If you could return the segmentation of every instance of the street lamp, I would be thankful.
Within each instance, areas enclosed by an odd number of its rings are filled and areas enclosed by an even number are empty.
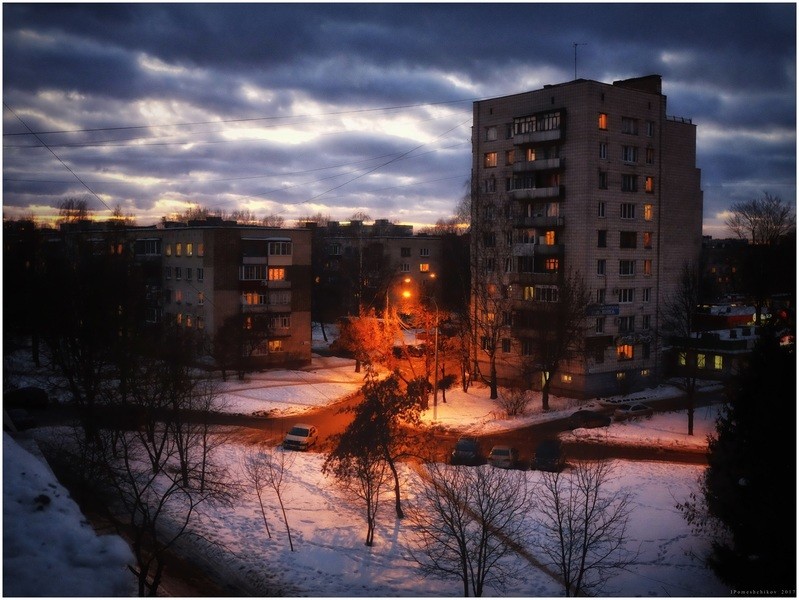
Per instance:
[[[437,402],[438,380],[438,357],[439,345],[438,341],[439,331],[439,311],[435,298],[431,297],[435,307],[435,333],[434,340],[435,346],[434,357],[434,417],[433,415],[434,422],[437,418]]]

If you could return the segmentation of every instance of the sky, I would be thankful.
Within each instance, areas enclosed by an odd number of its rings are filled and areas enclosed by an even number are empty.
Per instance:
[[[375,545],[369,549],[363,544],[364,528],[363,508],[320,471],[324,455],[317,453],[289,453],[282,491],[295,551],[290,551],[279,505],[270,489],[264,492],[271,537],[266,536],[257,496],[241,470],[247,448],[241,438],[227,437],[225,444],[216,447],[214,457],[242,487],[235,503],[203,504],[189,527],[199,536],[181,547],[182,554],[207,573],[253,596],[368,597],[444,597],[462,594],[459,582],[423,579],[406,551],[410,524],[394,519],[390,492],[381,495]],[[3,592],[9,596],[134,596],[132,577],[125,567],[133,556],[119,537],[93,533],[68,493],[31,451],[29,433],[14,439],[6,433],[3,438]],[[662,462],[617,460],[605,493],[630,492],[632,505],[626,548],[638,553],[633,565],[612,577],[604,595],[658,597],[704,597],[729,595],[729,591],[702,562],[710,544],[687,523],[676,506],[696,491],[703,466]],[[302,412],[346,398],[357,380],[352,359],[315,356],[307,371],[271,371],[269,377],[257,375],[245,381],[221,385],[221,404],[227,412],[253,414],[269,411],[302,419]],[[540,393],[532,392],[529,414],[509,419],[501,418],[486,386],[475,384],[465,393],[456,388],[447,393],[447,403],[423,412],[423,423],[436,423],[453,434],[484,435],[566,417],[585,402],[551,396],[551,412],[540,412]],[[600,429],[579,429],[560,434],[564,441],[704,451],[719,410],[718,404],[696,410],[694,436],[686,435],[686,411],[659,413],[649,418],[617,422]],[[563,589],[545,570],[530,566],[522,580],[509,581],[505,595],[490,588],[485,596],[558,597]],[[11,354],[19,385],[53,385],[52,374],[33,368],[28,352]],[[414,502],[419,476],[404,463],[400,470],[406,507]],[[653,403],[680,393],[675,387],[665,385],[636,394]],[[539,531],[538,512],[532,506],[528,518],[534,537]],[[58,428],[41,428],[34,435],[40,440],[59,435]],[[540,483],[540,471],[526,472],[528,486]],[[329,347],[314,330],[314,350]],[[531,554],[542,560],[541,550],[532,545]],[[54,575],[42,579],[44,570]]]
[[[662,75],[668,114],[691,118],[697,126],[697,165],[702,171],[705,234],[728,238],[723,214],[733,203],[771,193],[796,206],[796,6],[789,3],[629,4],[484,4],[3,4],[3,216],[52,218],[65,198],[83,198],[97,217],[108,217],[117,206],[142,226],[194,206],[223,211],[247,210],[257,216],[280,215],[288,225],[317,213],[344,221],[359,213],[421,227],[451,216],[466,193],[470,170],[472,105],[475,100],[537,89],[574,79],[577,44],[577,77],[606,82],[656,73]]]

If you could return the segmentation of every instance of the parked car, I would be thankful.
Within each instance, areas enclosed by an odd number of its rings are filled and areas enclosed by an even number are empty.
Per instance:
[[[47,408],[49,401],[48,395],[46,391],[37,387],[27,386],[4,392],[3,397],[3,405],[7,408],[11,407],[28,409],[33,408]]]
[[[611,423],[611,419],[609,416],[602,413],[590,410],[579,410],[571,415],[569,419],[569,425],[571,429],[584,428],[596,428],[609,426]]]
[[[555,472],[562,470],[565,465],[565,451],[560,440],[554,439],[542,441],[535,450],[531,464],[531,469]]]
[[[451,464],[456,465],[478,465],[484,463],[484,458],[479,440],[474,437],[464,437],[459,438],[451,455]]]
[[[492,466],[502,468],[514,468],[518,465],[519,455],[517,449],[506,445],[496,445],[491,450],[486,461]]]
[[[623,397],[617,397],[615,398],[603,398],[599,400],[599,404],[604,407],[611,408],[617,408],[622,405],[630,403],[631,400]]]
[[[638,403],[639,404],[628,404],[618,407],[614,412],[614,418],[617,420],[623,420],[634,417],[649,416],[653,414],[653,409],[647,405]]]
[[[317,442],[318,436],[318,432],[315,426],[304,424],[295,424],[287,433],[283,442],[284,449],[302,450],[306,450],[311,447]]]

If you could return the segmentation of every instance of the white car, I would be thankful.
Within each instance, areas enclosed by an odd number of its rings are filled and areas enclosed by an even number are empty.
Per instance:
[[[653,414],[653,409],[647,405],[641,404],[627,404],[621,406],[614,411],[614,418],[617,420],[623,420],[629,418],[643,416],[649,416]]]
[[[318,432],[315,426],[304,424],[295,424],[287,433],[283,442],[284,449],[307,450],[317,442],[318,436]]]
[[[518,463],[519,456],[517,449],[504,445],[498,445],[493,447],[488,457],[488,463],[492,466],[500,468],[514,468]]]

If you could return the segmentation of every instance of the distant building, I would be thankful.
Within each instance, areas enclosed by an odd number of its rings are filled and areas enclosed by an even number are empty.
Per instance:
[[[592,304],[585,318],[587,356],[564,365],[551,386],[554,394],[576,397],[592,397],[655,385],[661,370],[662,346],[656,333],[661,323],[661,306],[678,285],[681,268],[686,261],[697,263],[700,255],[703,199],[696,159],[696,128],[690,119],[668,116],[658,74],[609,83],[581,79],[528,92],[474,102],[472,140],[472,288],[493,290],[495,304],[503,314],[475,314],[475,318],[500,319],[503,326],[497,350],[497,370],[501,382],[518,381],[536,337],[535,319],[544,303],[557,301],[559,285],[568,271],[580,273],[590,291]],[[478,349],[476,358],[481,371],[487,375],[488,353]]]

